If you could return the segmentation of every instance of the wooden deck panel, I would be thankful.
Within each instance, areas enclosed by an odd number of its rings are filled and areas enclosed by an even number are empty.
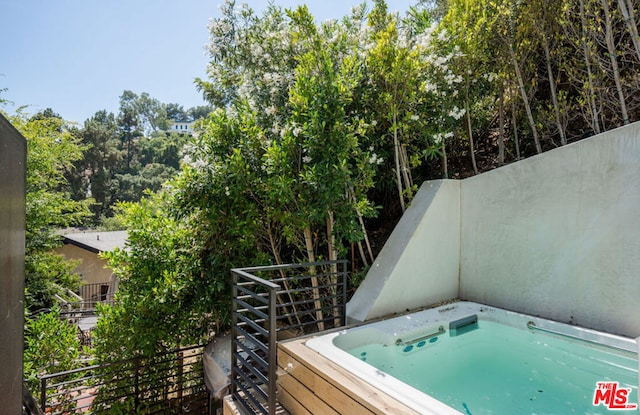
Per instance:
[[[305,345],[305,338],[278,344],[278,369],[279,399],[282,405],[293,415],[320,414],[357,415],[419,415],[416,411],[363,381]]]
[[[232,395],[228,395],[223,398],[223,415],[242,415],[236,405],[231,396]]]
[[[223,415],[245,415],[245,409],[240,405],[236,404],[236,403],[231,395],[227,395],[222,399],[223,403]],[[276,409],[276,415],[290,415],[280,404]]]

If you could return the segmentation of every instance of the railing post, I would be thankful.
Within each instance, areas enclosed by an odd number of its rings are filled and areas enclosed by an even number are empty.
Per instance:
[[[277,401],[276,397],[277,389],[277,381],[276,377],[277,363],[277,329],[276,324],[277,320],[276,309],[276,290],[273,288],[269,288],[269,345],[268,378],[269,383],[268,387],[269,407],[269,415],[276,415],[276,405]]]
[[[47,379],[45,378],[41,378],[41,390],[40,403],[42,411],[45,412],[46,410],[46,383]]]
[[[347,276],[347,263],[345,260],[342,264],[342,302],[341,306],[342,310],[341,321],[341,325],[344,326],[346,325],[346,315],[347,293],[347,288],[348,290],[347,283],[348,281]]]
[[[177,370],[177,386],[178,388],[177,393],[177,397],[181,404],[183,399],[183,381],[184,383],[183,374],[184,370],[183,366],[184,362],[184,355],[182,351],[177,351],[177,361],[178,365]]]
[[[140,399],[139,392],[139,370],[140,366],[139,357],[138,357],[134,359],[135,368],[134,389],[134,407],[136,411],[138,410],[139,406]]]
[[[238,296],[237,283],[238,285],[238,275],[232,270],[231,275],[232,273],[232,321],[231,325],[232,329],[231,354],[231,373],[230,392],[233,396],[237,392],[236,387],[235,381],[237,377],[237,360],[236,356],[237,350],[237,332],[236,328],[238,323],[237,312],[237,304],[235,300]]]

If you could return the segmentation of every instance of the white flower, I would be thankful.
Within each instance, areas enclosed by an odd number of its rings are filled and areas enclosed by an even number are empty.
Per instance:
[[[303,163],[307,164],[311,162],[312,160],[313,159],[309,156],[307,155],[303,157],[302,158]]]
[[[225,194],[226,196],[230,196],[230,194],[229,187],[227,186],[225,186]]]
[[[417,115],[411,115],[411,120],[415,121],[419,120],[420,117]]]
[[[298,137],[298,135],[302,132],[302,128],[298,126],[296,126],[292,131],[294,137]]]
[[[427,82],[425,82],[423,86],[426,92],[433,92],[437,91],[437,86],[434,84]]]
[[[266,108],[265,111],[266,114],[271,116],[275,115],[277,110],[276,110],[275,106],[270,106]]]
[[[438,133],[433,136],[433,140],[435,144],[440,144],[445,139],[452,138],[453,136],[453,132],[448,132],[444,134],[440,133]]]
[[[376,121],[375,119],[371,121],[371,126],[374,126],[374,128],[377,124],[377,119]]]
[[[369,164],[375,164],[379,165],[383,163],[384,161],[382,157],[378,157],[377,154],[373,153],[372,153],[369,159]]]
[[[447,38],[447,34],[446,30],[443,29],[443,30],[439,32],[437,37],[440,42],[444,42]]]
[[[482,75],[487,81],[491,82],[497,79],[497,74],[493,73],[487,73]]]
[[[254,43],[254,44],[251,45],[251,52],[254,57],[259,58],[263,55],[263,48],[259,45]]]
[[[457,106],[453,106],[455,107],[450,111],[449,111],[448,115],[453,118],[457,120],[459,120],[465,114],[465,110],[464,108],[460,109],[459,110]]]

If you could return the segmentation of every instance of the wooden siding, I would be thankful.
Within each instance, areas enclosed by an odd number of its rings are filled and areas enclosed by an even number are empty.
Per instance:
[[[419,415],[417,412],[370,385],[319,354],[305,345],[305,338],[278,344],[278,383],[279,403],[293,415],[323,414],[332,415]]]

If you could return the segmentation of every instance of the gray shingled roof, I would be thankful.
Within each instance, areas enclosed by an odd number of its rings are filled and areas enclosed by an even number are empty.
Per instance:
[[[68,233],[63,235],[63,242],[66,244],[72,244],[92,252],[96,253],[112,251],[116,248],[124,249],[128,236],[127,231],[115,231],[107,232],[94,231],[88,232]]]

